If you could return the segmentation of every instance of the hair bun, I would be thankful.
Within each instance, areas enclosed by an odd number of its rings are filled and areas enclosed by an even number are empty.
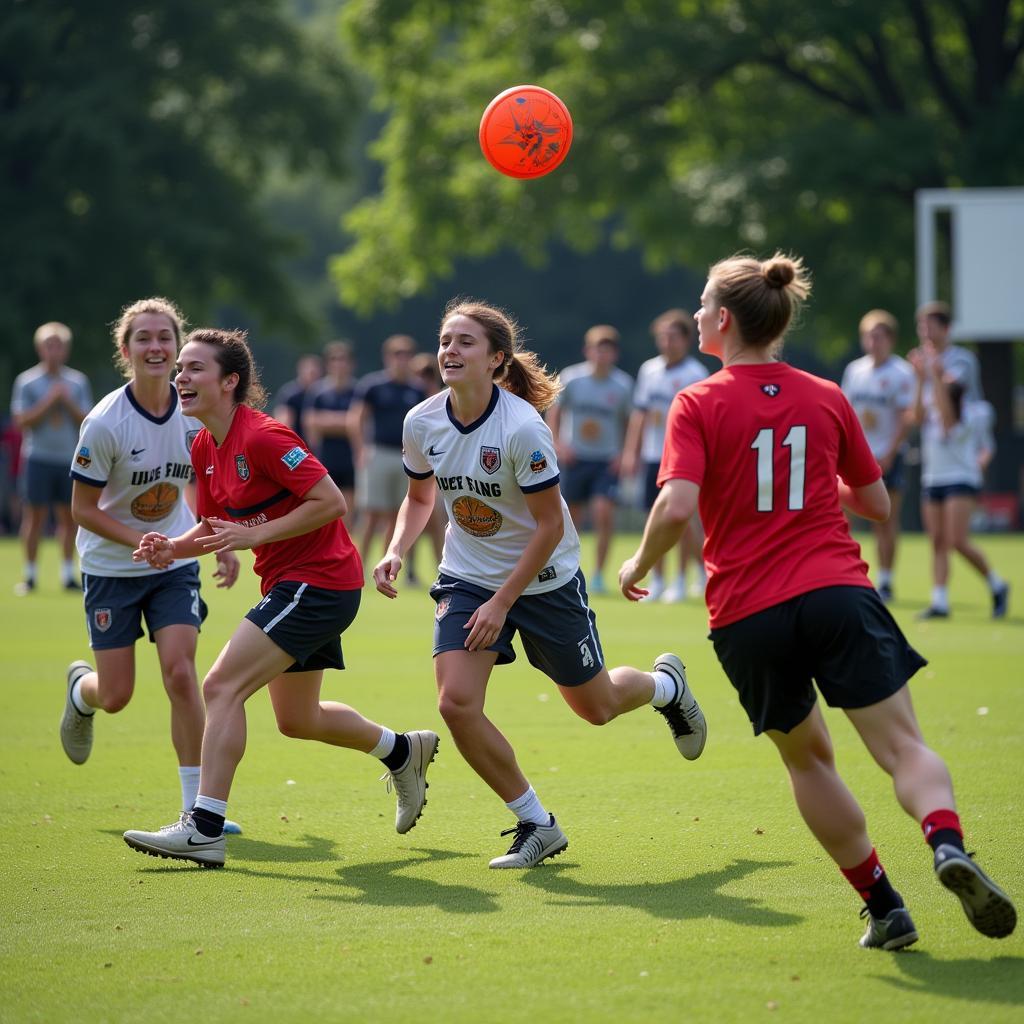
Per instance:
[[[791,260],[776,257],[764,265],[764,276],[767,283],[770,287],[781,289],[785,288],[794,280],[796,268]]]

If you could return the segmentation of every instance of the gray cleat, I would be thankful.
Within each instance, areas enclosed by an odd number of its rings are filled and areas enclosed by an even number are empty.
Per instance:
[[[82,764],[88,759],[92,747],[94,714],[84,715],[78,711],[71,699],[71,691],[74,684],[81,675],[94,670],[86,661],[75,661],[70,664],[67,670],[67,680],[65,706],[60,725],[60,737],[63,748],[69,759],[76,764]]]
[[[1010,899],[965,852],[950,844],[940,844],[935,852],[934,864],[936,875],[941,884],[955,894],[959,898],[970,923],[983,935],[993,938],[1002,938],[1011,934],[1015,928],[1017,917],[1014,905]]]
[[[549,825],[542,826],[532,822],[519,821],[513,828],[501,832],[502,836],[514,834],[514,838],[508,851],[505,855],[491,860],[489,866],[493,869],[526,868],[538,865],[547,858],[555,856],[564,851],[568,845],[568,840],[553,816],[549,815]]]
[[[861,917],[867,918],[868,924],[867,929],[858,944],[864,948],[874,948],[890,951],[897,950],[910,945],[918,940],[918,934],[906,906],[892,909],[884,918],[874,918],[866,905],[860,912]]]
[[[131,830],[123,834],[124,841],[131,848],[148,855],[166,858],[187,860],[208,868],[222,868],[225,860],[225,839],[223,834],[216,837],[207,837],[199,831],[190,812],[183,812],[179,820],[154,832]]]
[[[405,834],[414,827],[426,803],[426,790],[429,785],[426,781],[427,768],[437,754],[439,736],[431,731],[423,730],[404,733],[410,745],[409,759],[400,770],[387,772],[382,778],[387,779],[388,789],[394,788],[397,798],[395,829],[400,834]]]
[[[654,670],[668,673],[675,680],[677,691],[675,698],[668,704],[654,709],[665,718],[673,734],[677,748],[684,758],[692,760],[699,758],[705,746],[707,735],[707,726],[705,717],[687,683],[685,668],[679,657],[671,653],[666,653],[659,656],[654,665]]]

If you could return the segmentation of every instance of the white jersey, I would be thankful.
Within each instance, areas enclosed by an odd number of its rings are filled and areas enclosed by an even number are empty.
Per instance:
[[[639,369],[633,401],[634,408],[647,412],[642,438],[641,453],[642,460],[650,464],[660,462],[665,440],[665,427],[669,409],[677,393],[690,385],[707,377],[709,371],[691,355],[669,367],[663,356],[659,355],[644,362]]]
[[[946,431],[937,417],[929,416],[922,426],[922,486],[933,487],[962,484],[980,488],[983,483],[983,476],[978,457],[983,450],[994,451],[994,440],[992,434],[994,411],[990,403],[983,401],[968,401],[964,398],[961,419]]]
[[[871,356],[866,355],[849,363],[843,374],[841,387],[857,414],[872,452],[879,459],[888,454],[903,425],[905,413],[915,403],[916,377],[910,363],[898,356],[892,355],[878,367]]]
[[[508,578],[537,527],[524,496],[558,485],[559,475],[552,434],[532,405],[495,385],[488,409],[477,421],[465,427],[451,415],[447,389],[415,406],[405,417],[403,433],[404,462],[408,475],[421,480],[433,475],[449,514],[440,572],[496,592]],[[561,501],[564,534],[538,577],[524,589],[523,594],[543,593],[565,585],[579,569],[580,543],[565,501]]]
[[[81,424],[78,448],[70,466],[73,479],[102,489],[98,507],[119,522],[143,532],[156,531],[172,538],[194,527],[196,518],[184,498],[184,489],[194,478],[188,449],[203,424],[181,413],[176,390],[171,386],[171,404],[167,413],[158,420],[138,405],[128,384],[102,398]],[[163,571],[132,560],[130,548],[80,527],[76,537],[82,572],[106,577],[135,577]],[[176,567],[194,562],[195,558],[176,560]]]

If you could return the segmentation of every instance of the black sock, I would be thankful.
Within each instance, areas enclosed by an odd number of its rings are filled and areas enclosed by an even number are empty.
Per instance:
[[[392,772],[397,771],[404,767],[409,757],[410,751],[410,743],[404,733],[397,733],[395,737],[395,744],[391,753],[380,759],[385,766]]]
[[[892,910],[904,906],[902,899],[897,891],[892,887],[887,875],[883,874],[867,891],[861,894],[872,916],[877,919],[883,918]]]
[[[191,814],[197,829],[204,836],[213,838],[222,835],[225,817],[203,808],[193,808]]]
[[[953,829],[940,829],[933,829],[927,837],[927,841],[933,850],[937,850],[939,845],[945,844],[953,846],[961,851],[965,850],[962,837],[960,833]]]

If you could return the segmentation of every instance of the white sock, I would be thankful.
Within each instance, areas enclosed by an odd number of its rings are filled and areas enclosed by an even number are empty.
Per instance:
[[[948,591],[946,586],[935,585],[932,589],[931,605],[935,608],[948,611],[949,606],[948,601]]]
[[[1004,585],[1004,581],[994,570],[990,570],[987,575],[988,585],[993,592],[998,592]]]
[[[541,804],[532,786],[529,786],[525,793],[518,798],[505,804],[520,821],[530,822],[547,827],[550,821],[550,816]]]
[[[651,705],[655,707],[664,707],[673,701],[677,695],[677,685],[673,677],[665,671],[655,671],[650,674],[654,682],[654,693],[650,701]]]
[[[879,586],[890,586],[892,581],[892,571],[888,569],[879,569],[878,574],[878,582]]]
[[[189,811],[194,807],[198,792],[200,777],[200,766],[178,766],[182,796],[182,810]]]
[[[62,560],[61,570],[62,582],[66,583],[74,581],[74,565],[72,560]]]
[[[87,704],[81,693],[81,684],[83,677],[88,673],[82,673],[76,679],[71,688],[70,697],[72,704],[79,713],[85,716],[90,716],[94,714],[96,709]]]
[[[200,808],[222,817],[226,817],[227,801],[214,798],[202,795],[197,795],[193,807]]]
[[[369,755],[378,759],[383,758],[391,754],[395,746],[396,738],[396,734],[386,726],[382,728],[382,733],[377,745],[369,753]]]
[[[34,562],[26,562],[24,569],[24,578],[25,582],[35,583],[37,574],[36,563]]]

